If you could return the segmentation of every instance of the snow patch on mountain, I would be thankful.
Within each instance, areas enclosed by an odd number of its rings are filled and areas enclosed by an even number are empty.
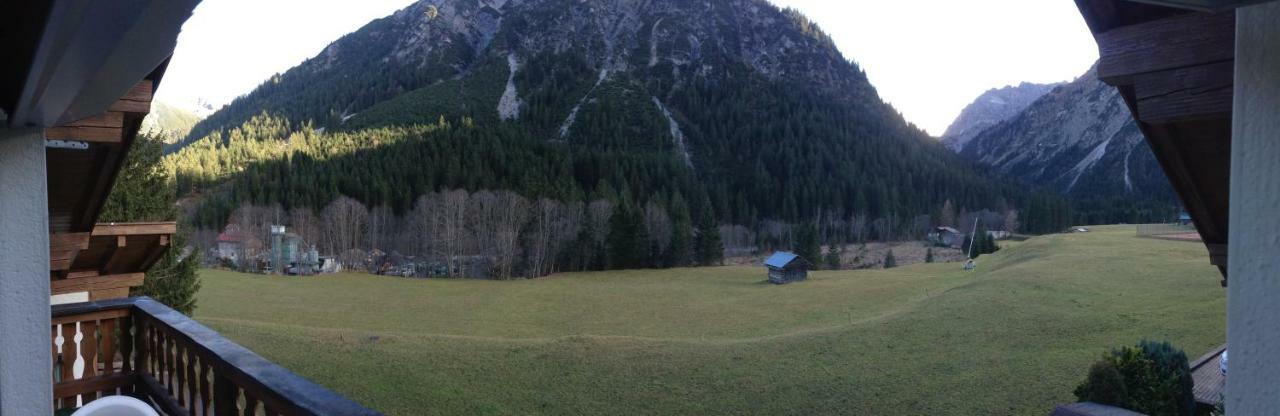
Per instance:
[[[501,120],[514,120],[519,119],[521,103],[515,83],[515,76],[519,68],[519,63],[515,53],[509,53],[507,59],[509,70],[509,74],[504,93],[500,99],[497,109]]]
[[[559,130],[559,139],[563,140],[567,137],[570,130],[576,119],[576,117],[581,107],[600,85],[608,78],[609,70],[607,66],[601,69],[596,82],[593,86],[575,105],[562,125]]]
[[[685,137],[678,123],[673,117],[668,108],[656,97],[651,97],[653,102],[667,120],[676,150],[681,154],[686,165],[691,168],[693,167],[691,156],[685,144]]]

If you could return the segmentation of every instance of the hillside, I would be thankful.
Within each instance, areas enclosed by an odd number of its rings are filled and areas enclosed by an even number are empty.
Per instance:
[[[1169,220],[1176,211],[1176,203],[1169,183],[1116,89],[1099,81],[1091,68],[1088,73],[1043,95],[1021,112],[975,135],[958,153],[964,157],[1031,184],[1044,187],[1070,197],[1086,224]]]
[[[513,190],[529,198],[585,201],[601,199],[638,207],[654,200],[674,212],[669,201],[686,199],[696,219],[708,214],[720,222],[754,225],[767,218],[791,222],[862,215],[906,229],[914,217],[937,211],[947,200],[962,208],[1004,211],[1027,205],[1029,193],[972,166],[911,125],[880,98],[860,68],[846,59],[824,33],[797,12],[778,9],[764,0],[660,1],[610,0],[589,8],[571,0],[453,0],[436,3],[419,2],[339,39],[317,56],[270,80],[197,124],[184,142],[170,149],[169,165],[178,173],[180,192],[203,200],[198,223],[218,228],[234,208],[247,203],[319,210],[339,196],[350,196],[370,208],[386,206],[399,215],[411,210],[417,197],[440,189]]]
[[[971,139],[983,131],[1020,113],[1036,100],[1061,84],[1038,84],[1025,82],[1015,86],[1008,86],[987,90],[973,102],[964,108],[958,117],[948,128],[940,139],[944,145],[956,152],[961,152]]]
[[[275,362],[389,415],[446,414],[753,414],[1046,415],[1054,405],[1074,401],[1071,391],[1102,352],[1144,339],[1169,340],[1194,357],[1224,342],[1225,294],[1201,244],[1134,237],[1132,226],[1094,227],[1092,232],[1038,237],[980,258],[977,271],[965,273],[957,263],[914,265],[885,270],[812,272],[809,281],[780,286],[766,284],[760,267],[732,267],[563,274],[536,280],[505,282],[447,279],[412,279],[350,274],[295,278],[204,271],[196,319]]]
[[[187,136],[193,127],[200,121],[200,117],[192,112],[161,101],[156,101],[152,103],[151,111],[143,121],[141,133],[164,137],[167,143],[175,143]]]

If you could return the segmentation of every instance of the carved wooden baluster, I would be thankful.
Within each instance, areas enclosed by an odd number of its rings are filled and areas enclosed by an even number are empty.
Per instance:
[[[201,411],[200,415],[208,415],[212,406],[211,383],[212,376],[211,367],[206,363],[204,359],[201,359],[199,363],[200,373],[200,394],[201,400],[200,405]]]
[[[186,349],[185,344],[181,344],[175,343],[173,351],[173,368],[175,372],[176,380],[176,384],[173,390],[174,396],[179,406],[185,406],[187,402],[185,395],[186,385],[187,380],[184,361]]]
[[[102,374],[109,376],[115,373],[115,360],[117,349],[117,340],[120,338],[116,336],[117,318],[111,318],[100,322],[100,330],[102,342],[101,349],[101,355],[103,360]]]
[[[161,335],[154,322],[148,319],[148,336],[151,344],[149,350],[149,360],[148,364],[150,368],[150,374],[158,381],[162,381],[162,377],[160,364],[162,356],[160,340]]]
[[[79,355],[78,347],[75,341],[76,331],[76,323],[72,322],[63,324],[61,329],[62,345],[62,358],[61,381],[65,382],[74,380],[74,364],[76,359]]]
[[[245,399],[245,406],[243,416],[256,416],[259,402],[257,398],[252,395],[246,390],[244,395]]]
[[[81,340],[80,345],[81,354],[84,361],[83,371],[81,378],[91,378],[98,374],[97,362],[98,356],[97,357],[99,339],[98,336],[98,326],[97,321],[85,321],[80,323]]]
[[[169,338],[169,334],[164,332],[160,325],[156,325],[156,338],[160,348],[156,356],[160,358],[160,362],[157,362],[156,379],[160,379],[160,385],[164,385],[165,389],[171,394],[173,393],[173,383],[170,383],[169,376],[173,375],[173,371],[169,371],[169,347],[173,347],[173,342]]]
[[[136,326],[129,317],[121,318],[120,324],[120,337],[118,338],[122,364],[121,371],[127,374],[133,371],[133,350]]]
[[[166,378],[169,388],[169,394],[176,397],[180,390],[179,379],[175,369],[179,368],[176,361],[178,345],[176,337],[172,334],[167,332],[165,334],[166,343],[165,352],[165,364]]]
[[[60,381],[60,366],[59,362],[60,358],[60,354],[59,350],[62,342],[59,336],[58,325],[51,325],[52,355],[52,367],[50,370],[53,374],[52,376],[55,384]],[[53,401],[55,409],[59,408],[60,399],[54,396]]]
[[[98,346],[99,344],[98,321],[89,321],[81,322],[80,327],[81,337],[80,346],[83,363],[82,379],[95,378],[98,374]],[[87,392],[82,394],[82,404],[87,404],[97,398],[97,391]]]
[[[173,344],[170,350],[169,372],[171,372],[174,384],[171,390],[173,397],[180,399],[182,392],[182,383],[185,377],[182,370],[182,352],[183,345],[175,335],[171,334],[169,338]],[[179,406],[183,405],[180,401]]]
[[[193,348],[187,348],[186,364],[187,380],[186,386],[188,398],[188,410],[190,414],[195,415],[197,406],[199,381],[196,369],[196,356]]]

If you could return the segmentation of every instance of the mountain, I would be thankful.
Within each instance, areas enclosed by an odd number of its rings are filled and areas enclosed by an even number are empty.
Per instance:
[[[1117,90],[1097,79],[1092,69],[1072,82],[1055,88],[1032,103],[1019,113],[974,135],[958,154],[1028,183],[1044,187],[1068,196],[1075,201],[1076,210],[1086,223],[1108,223],[1159,220],[1167,219],[1176,208],[1176,203],[1169,183]]]
[[[969,210],[1014,208],[1031,199],[1027,192],[965,161],[910,124],[881,99],[860,68],[840,54],[829,37],[798,12],[777,8],[765,0],[602,0],[445,0],[421,1],[338,39],[316,56],[271,79],[198,123],[183,141],[171,147],[166,163],[177,173],[181,193],[200,196],[207,202],[198,217],[203,225],[218,226],[239,203],[270,204],[318,209],[343,195],[369,206],[387,206],[398,214],[411,210],[418,195],[455,188],[514,190],[528,197],[572,201],[606,199],[632,206],[686,199],[694,213],[711,212],[722,223],[754,225],[769,219],[794,222],[861,215],[906,228],[914,216],[935,212],[948,200]]]
[[[187,136],[192,128],[200,121],[200,117],[192,112],[161,101],[154,101],[150,112],[143,122],[141,129],[143,133],[164,137],[167,143],[175,142]]]
[[[964,108],[958,117],[948,128],[941,138],[941,142],[953,151],[960,152],[971,139],[982,131],[1022,112],[1027,106],[1062,83],[1046,84],[1024,83],[1014,86],[1008,86],[987,90],[973,102]]]

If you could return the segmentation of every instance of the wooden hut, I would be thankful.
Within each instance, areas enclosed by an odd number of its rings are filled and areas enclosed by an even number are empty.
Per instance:
[[[806,260],[796,254],[789,252],[781,251],[776,252],[767,259],[764,263],[768,271],[768,282],[776,284],[784,284],[796,281],[805,280],[810,263]]]

